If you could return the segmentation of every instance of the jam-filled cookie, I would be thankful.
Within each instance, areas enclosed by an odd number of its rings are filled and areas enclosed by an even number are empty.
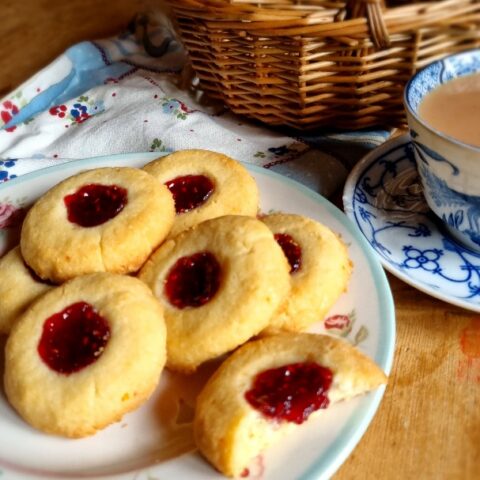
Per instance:
[[[327,336],[304,333],[283,333],[247,343],[232,354],[211,377],[198,397],[194,422],[194,435],[197,446],[202,454],[221,472],[229,476],[239,476],[249,465],[252,459],[279,437],[295,430],[297,425],[315,416],[315,412],[337,402],[369,391],[387,382],[385,374],[374,362],[345,341]]]
[[[229,214],[253,216],[257,215],[259,204],[259,195],[257,186],[253,178],[240,163],[225,155],[215,152],[204,150],[182,150],[156,160],[146,165],[144,169],[168,187],[175,198],[176,216],[170,236],[174,236],[184,230],[205,220]]]
[[[56,185],[38,200],[27,214],[21,233],[21,252],[27,264],[42,278],[59,283],[79,275],[96,272],[128,273],[138,270],[151,253],[169,233],[175,214],[173,198],[168,189],[142,170],[124,167],[120,168],[102,168],[86,171],[73,176]]]
[[[219,356],[237,347],[264,329],[268,324],[272,315],[283,302],[290,289],[289,270],[288,262],[269,229],[256,218],[243,216],[225,216],[203,222],[167,241],[154,253],[141,270],[139,278],[147,283],[164,306],[167,329],[167,366],[172,369],[188,372],[196,369],[201,363]]]
[[[36,299],[52,287],[50,284],[44,282],[30,269],[26,265],[21,255],[19,245],[8,252],[5,256],[0,259],[0,334],[8,334],[12,326],[25,309]]]
[[[166,360],[166,332],[162,308],[146,285],[133,277],[107,273],[97,273],[79,277],[49,291],[29,307],[13,327],[6,344],[4,384],[7,397],[11,404],[28,423],[42,431],[69,437],[80,437],[90,435],[113,422],[120,420],[124,414],[136,408],[146,400],[155,389]]]
[[[304,330],[317,321],[322,320],[341,294],[346,290],[351,273],[351,265],[346,247],[339,237],[327,227],[309,218],[300,215],[279,213],[264,216],[260,219],[273,231],[276,240],[282,248],[290,264],[291,291],[284,308],[273,318],[266,332],[273,333],[279,330],[298,331]]]

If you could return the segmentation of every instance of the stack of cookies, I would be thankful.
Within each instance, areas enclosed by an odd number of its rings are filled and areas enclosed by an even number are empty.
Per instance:
[[[301,215],[277,213],[259,216],[259,193],[255,181],[241,164],[222,154],[202,150],[183,150],[156,160],[141,168],[101,168],[83,172],[58,183],[33,205],[23,223],[20,244],[0,260],[0,332],[10,335],[6,343],[4,385],[8,400],[25,420],[42,431],[72,437],[91,435],[139,406],[154,392],[164,368],[188,375],[206,362],[227,357],[198,397],[194,426],[195,438],[200,451],[218,469],[228,475],[239,475],[252,459],[272,438],[306,420],[311,414],[335,402],[370,390],[387,381],[384,374],[373,362],[345,342],[328,336],[302,333],[323,318],[347,287],[352,268],[345,245],[329,228]]]

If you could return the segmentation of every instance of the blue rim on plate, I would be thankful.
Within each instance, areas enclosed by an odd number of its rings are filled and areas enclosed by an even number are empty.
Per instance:
[[[256,175],[270,177],[299,192],[305,197],[311,200],[342,226],[350,242],[354,243],[359,250],[369,270],[365,274],[371,277],[377,291],[379,323],[378,328],[379,341],[375,345],[375,352],[372,356],[379,366],[389,375],[392,366],[395,338],[395,313],[392,294],[384,271],[365,239],[356,228],[340,210],[319,194],[299,183],[279,174],[251,164],[244,164],[246,168]],[[306,467],[300,478],[304,480],[317,480],[330,478],[349,455],[363,435],[374,416],[383,396],[385,387],[381,387],[360,403],[326,452]],[[158,153],[134,153],[97,157],[68,162],[27,174],[0,185],[0,194],[7,193],[10,188],[28,185],[28,182],[45,175],[66,176],[73,170],[77,171],[100,166],[119,166],[124,165],[139,166],[160,156]],[[6,472],[6,479],[12,473],[12,478],[18,478],[14,472]],[[129,474],[122,474],[115,478],[127,478]],[[39,478],[36,476],[28,478]]]
[[[435,215],[431,212],[423,196],[409,135],[405,134],[388,141],[363,158],[350,173],[344,188],[343,201],[346,214],[354,222],[377,255],[385,268],[402,280],[425,293],[444,301],[480,313],[480,255],[467,249],[451,238]]]

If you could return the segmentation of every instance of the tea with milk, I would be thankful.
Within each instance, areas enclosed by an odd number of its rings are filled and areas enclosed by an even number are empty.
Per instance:
[[[425,96],[419,106],[418,115],[426,124],[438,131],[464,143],[480,147],[480,72],[469,75],[458,77],[441,85]]]

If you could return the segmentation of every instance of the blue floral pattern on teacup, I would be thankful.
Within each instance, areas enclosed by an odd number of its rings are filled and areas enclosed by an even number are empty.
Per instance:
[[[452,229],[460,231],[469,237],[472,242],[480,247],[480,197],[458,193],[448,187],[445,181],[432,174],[430,170],[420,163],[418,167],[430,192],[430,197],[437,207],[441,208],[444,212],[440,218]]]

